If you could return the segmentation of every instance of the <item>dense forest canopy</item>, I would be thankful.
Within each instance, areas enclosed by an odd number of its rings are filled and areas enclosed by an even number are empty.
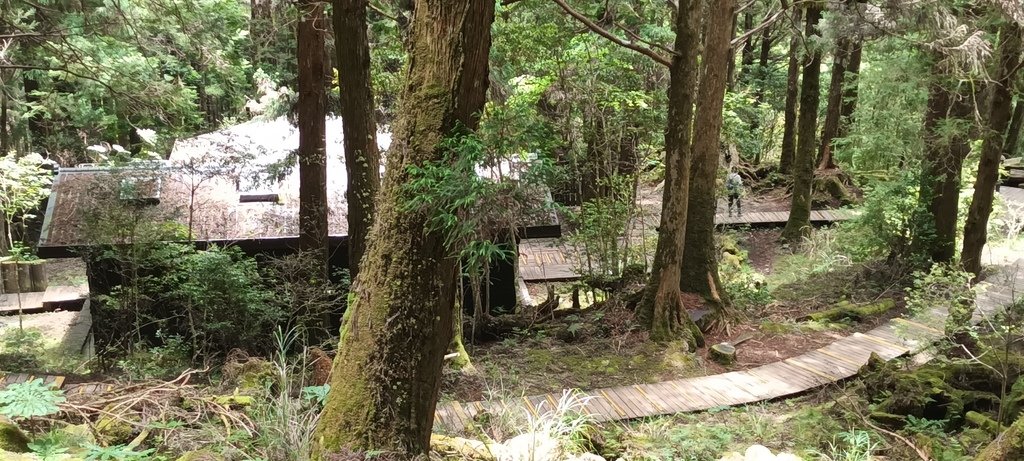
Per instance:
[[[1024,459],[1024,303],[1018,294],[1024,278],[1024,2],[1002,0],[0,0],[0,460],[361,460],[365,459],[596,460],[1007,460]]]

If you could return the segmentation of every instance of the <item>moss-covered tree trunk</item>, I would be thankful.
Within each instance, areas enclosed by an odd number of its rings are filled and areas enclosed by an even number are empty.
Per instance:
[[[698,293],[719,307],[724,307],[725,301],[718,270],[718,261],[714,238],[714,222],[717,203],[716,193],[722,123],[722,114],[726,84],[732,10],[736,7],[733,0],[713,0],[710,5],[703,57],[701,61],[701,76],[696,105],[696,113],[703,115],[695,119],[687,213],[681,287],[684,292]]]
[[[462,129],[475,127],[485,100],[490,32],[495,3],[487,0],[425,0],[416,4],[411,27],[409,66],[399,114],[367,250],[352,290],[332,375],[331,389],[316,434],[316,459],[323,460],[340,449],[389,451],[402,458],[424,454],[428,449],[444,356],[452,337],[458,261],[445,246],[442,232],[427,231],[430,211],[406,209],[411,193],[404,185],[410,181],[410,167],[435,164],[447,158],[441,141]]]
[[[987,240],[988,221],[992,208],[995,186],[998,181],[1000,160],[1003,150],[1004,138],[1011,116],[1014,78],[1018,75],[1021,50],[1021,27],[1012,21],[1007,21],[1000,28],[999,39],[999,61],[997,73],[992,89],[992,96],[985,129],[977,177],[974,187],[973,197],[968,212],[965,226],[961,260],[965,270],[980,275],[982,251]]]
[[[1017,421],[1001,434],[983,450],[976,456],[975,461],[1007,461],[1024,459],[1024,414],[1017,419]]]
[[[298,117],[299,146],[298,150],[300,191],[299,218],[299,247],[309,258],[310,276],[326,281],[328,270],[328,208],[327,199],[325,121],[326,111],[326,78],[328,74],[325,60],[324,45],[326,25],[323,3],[317,0],[302,0],[299,4],[300,17],[297,28],[298,96]]]
[[[1016,156],[1018,150],[1020,138],[1024,124],[1024,96],[1018,96],[1012,117],[1006,134],[1005,153],[1008,158]]]
[[[682,304],[680,284],[686,224],[690,169],[691,133],[697,76],[697,53],[699,41],[701,2],[697,0],[680,0],[676,20],[675,54],[670,67],[670,80],[668,92],[669,105],[665,138],[665,180],[661,218],[651,277],[639,307],[640,318],[650,330],[651,338],[657,341],[684,340],[694,347],[698,344],[700,333],[691,320]]]
[[[787,70],[787,83],[784,110],[784,122],[779,169],[781,173],[786,174],[791,172],[795,156],[797,135],[796,130],[798,110],[800,68],[798,59],[801,42],[799,32],[793,29],[790,41]],[[794,8],[793,12],[794,18],[794,23],[799,23],[801,14],[799,9]]]
[[[370,54],[367,32],[366,12],[368,0],[333,0],[333,18],[335,45],[337,55],[340,102],[340,114],[343,120],[343,126],[347,187],[346,195],[350,278],[354,279],[358,274],[358,267],[366,248],[366,238],[373,221],[374,201],[380,185],[380,160],[376,138],[375,110],[370,75]]]
[[[934,80],[930,87],[923,127],[925,146],[918,203],[919,212],[914,220],[913,240],[910,249],[914,255],[925,255],[935,262],[949,262],[955,257],[959,197],[963,162],[970,149],[969,144],[973,97],[960,87],[936,63]]]
[[[810,232],[810,222],[811,200],[815,159],[818,106],[820,95],[820,75],[821,53],[814,43],[812,37],[820,35],[817,26],[821,16],[822,4],[812,3],[806,7],[805,54],[803,60],[802,80],[800,91],[800,107],[798,119],[798,132],[797,147],[793,167],[793,180],[791,206],[788,220],[781,236],[784,241],[798,242]]]

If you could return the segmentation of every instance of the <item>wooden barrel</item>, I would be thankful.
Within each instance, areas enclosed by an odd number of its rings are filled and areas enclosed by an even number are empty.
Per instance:
[[[0,263],[0,278],[2,278],[5,293],[20,293],[21,291],[18,285],[19,280],[18,273],[18,268],[15,261],[4,261]]]
[[[26,264],[28,265],[32,291],[37,292],[41,292],[46,291],[48,284],[48,276],[46,268],[46,260],[39,259],[27,262]]]

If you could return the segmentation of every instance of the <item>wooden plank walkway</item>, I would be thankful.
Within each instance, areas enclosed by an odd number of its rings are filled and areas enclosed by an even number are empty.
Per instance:
[[[42,375],[38,375],[19,373],[6,374],[0,371],[0,389],[6,388],[8,385],[27,382],[38,378],[43,379],[44,384],[48,384],[57,389],[63,388],[65,378],[64,376]]]
[[[88,284],[72,286],[50,286],[43,292],[16,293],[0,294],[0,315],[17,315],[19,311],[19,297],[21,310],[25,314],[32,314],[62,310],[80,310],[89,293]]]
[[[629,385],[581,392],[582,397],[590,397],[582,411],[592,414],[597,422],[624,420],[752,403],[795,395],[854,376],[874,352],[886,360],[922,351],[944,335],[945,310],[936,308],[905,318],[897,318],[869,331],[848,336],[816,350],[777,362],[742,371],[648,384]],[[477,415],[495,408],[513,409],[521,408],[536,416],[554,408],[562,394],[546,394],[509,400],[464,403],[452,402],[438,405],[434,423],[441,428],[458,431],[469,426]],[[1015,296],[1014,290],[1024,290],[1024,258],[1005,268],[981,285],[983,290],[977,297],[974,321],[978,322],[994,313]]]
[[[527,282],[551,282],[572,281],[580,279],[579,269],[586,266],[586,262],[576,249],[555,239],[523,239],[519,245],[519,275]],[[729,216],[720,212],[716,217],[716,224],[723,226],[755,226],[784,225],[788,219],[789,212],[753,212],[738,216]],[[811,214],[811,223],[822,224],[849,220],[856,216],[856,210],[813,210]]]

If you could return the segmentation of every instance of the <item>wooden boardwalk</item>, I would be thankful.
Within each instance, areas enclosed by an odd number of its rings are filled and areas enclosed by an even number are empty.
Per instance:
[[[750,212],[740,216],[728,216],[728,214],[717,214],[715,221],[717,226],[742,226],[746,225],[750,226],[783,225],[789,220],[789,211],[781,211],[779,212]],[[843,221],[852,219],[858,215],[857,211],[846,209],[839,209],[837,210],[812,210],[810,216],[810,220],[812,224],[824,224]]]
[[[0,294],[0,315],[17,315],[19,311],[19,300],[21,312],[25,314],[31,314],[49,312],[56,310],[80,310],[89,293],[88,284],[73,286],[50,286],[43,292],[16,293]]]
[[[579,269],[586,266],[586,261],[581,259],[580,251],[555,239],[523,239],[519,245],[519,275],[527,282],[549,282],[572,281],[580,279]],[[740,216],[730,216],[722,213],[716,214],[716,224],[722,226],[753,226],[757,227],[783,225],[788,221],[789,212],[751,212]],[[813,210],[810,217],[812,224],[824,224],[852,219],[858,213],[853,210]]]
[[[0,389],[6,388],[8,385],[27,382],[38,378],[43,380],[44,384],[49,384],[58,390],[64,386],[65,376],[42,375],[38,375],[19,373],[6,374],[0,371]]]
[[[813,351],[777,362],[742,371],[649,384],[629,385],[581,392],[581,396],[588,399],[582,411],[589,413],[599,422],[623,420],[745,404],[791,396],[854,376],[874,352],[886,360],[922,351],[944,335],[943,330],[947,314],[944,309],[933,309],[907,318],[897,318],[865,333],[856,333]],[[522,409],[535,416],[550,410],[556,406],[562,394],[545,394],[495,402],[447,403],[437,406],[435,425],[448,430],[459,431],[470,425],[476,416],[491,409]],[[1015,298],[1014,290],[1024,290],[1024,259],[988,279],[976,300],[975,322],[979,322]]]

